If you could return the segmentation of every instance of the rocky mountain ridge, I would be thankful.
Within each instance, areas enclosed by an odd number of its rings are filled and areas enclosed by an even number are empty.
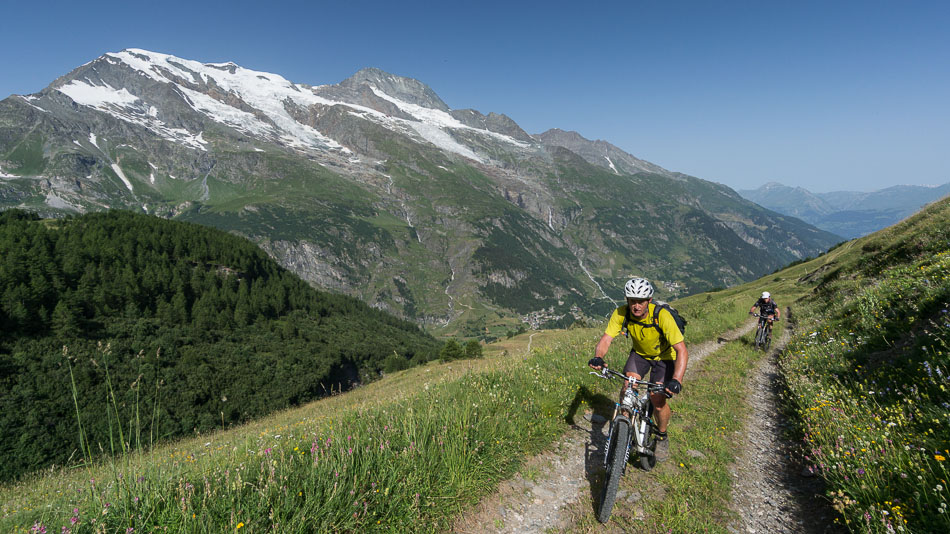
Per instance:
[[[451,109],[423,82],[367,68],[338,84],[310,86],[229,63],[208,64],[135,48],[104,55],[62,77],[39,93],[0,100],[0,207],[22,207],[51,216],[119,207],[211,225],[250,237],[283,264],[317,286],[354,295],[378,307],[449,333],[493,337],[520,322],[566,326],[578,318],[603,315],[613,304],[617,285],[633,273],[652,277],[668,297],[731,284],[768,272],[793,260],[822,252],[838,238],[757,206],[723,186],[663,169],[601,141],[588,141],[575,133],[553,130],[532,137],[505,114]]]
[[[926,205],[950,194],[950,183],[937,186],[922,186],[898,185],[871,192],[839,191],[824,193],[814,193],[802,187],[791,187],[775,182],[770,182],[754,190],[739,190],[740,194],[745,198],[780,213],[798,218],[825,230],[849,238],[860,237],[894,224],[919,210]]]

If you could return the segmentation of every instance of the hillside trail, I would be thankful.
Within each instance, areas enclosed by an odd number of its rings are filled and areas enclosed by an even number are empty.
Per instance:
[[[820,480],[807,472],[794,460],[792,445],[784,440],[780,433],[787,426],[778,404],[778,393],[781,386],[776,364],[777,357],[790,337],[790,331],[786,328],[768,356],[762,359],[752,379],[751,410],[746,411],[745,430],[738,435],[739,453],[733,467],[733,508],[739,519],[727,528],[731,533],[779,533],[812,534],[841,532],[830,526],[833,513],[824,501],[819,500],[822,493]],[[510,534],[559,532],[573,529],[579,514],[585,514],[583,502],[594,499],[591,481],[601,467],[603,446],[607,428],[606,422],[589,414],[578,420],[551,449],[528,460],[519,473],[500,484],[499,488],[456,522],[452,531],[462,534],[493,532]],[[752,321],[713,340],[690,347],[690,369],[695,370],[701,362],[726,342],[733,341],[754,329],[757,322]],[[632,506],[634,517],[643,518],[644,501],[651,499],[650,493],[620,489],[617,506]],[[604,531],[613,532],[608,523]]]
[[[736,463],[732,466],[733,490],[732,509],[740,519],[729,527],[730,532],[756,534],[820,534],[845,533],[845,529],[833,523],[835,514],[825,498],[823,482],[810,467],[800,463],[796,445],[783,436],[790,427],[781,407],[781,393],[784,387],[776,360],[790,337],[791,325],[787,321],[777,347],[761,360],[752,381],[750,402],[752,409],[746,412],[744,434],[738,441],[740,448]],[[785,316],[791,318],[791,309]]]

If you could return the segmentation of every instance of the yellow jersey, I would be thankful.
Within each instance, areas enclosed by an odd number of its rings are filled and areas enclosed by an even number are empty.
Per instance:
[[[652,326],[655,305],[652,301],[648,307],[644,320],[638,322],[632,316],[627,326],[633,349],[641,356],[649,360],[676,360],[676,353],[672,346],[685,340],[670,311],[660,308],[657,321],[670,346],[666,346],[663,342],[660,330]],[[605,333],[613,339],[621,333],[625,316],[627,312],[627,306],[623,305],[614,310],[610,318]]]

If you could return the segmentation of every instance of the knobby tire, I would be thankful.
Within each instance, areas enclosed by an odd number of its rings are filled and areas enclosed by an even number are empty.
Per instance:
[[[620,479],[623,472],[626,455],[626,449],[628,444],[630,427],[627,420],[618,418],[613,425],[613,434],[610,438],[610,446],[607,455],[606,467],[607,467],[598,513],[598,519],[601,523],[605,523],[609,520],[617,495]]]
[[[754,345],[756,350],[762,347],[764,351],[765,344],[766,327],[760,324],[758,329],[757,329],[755,341]]]

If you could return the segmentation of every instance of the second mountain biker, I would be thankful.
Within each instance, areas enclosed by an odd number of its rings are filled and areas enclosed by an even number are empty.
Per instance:
[[[749,310],[749,314],[753,314],[753,311],[757,308],[759,308],[759,313],[763,318],[767,318],[770,322],[774,319],[780,319],[780,312],[779,307],[768,291],[765,291]]]
[[[651,302],[655,290],[648,280],[641,278],[632,278],[625,285],[626,304],[617,308],[611,316],[608,325],[595,350],[595,356],[588,364],[599,371],[604,364],[603,358],[607,353],[612,341],[627,325],[632,343],[632,347],[624,369],[625,374],[641,380],[649,369],[651,382],[665,384],[667,394],[680,394],[688,360],[688,354],[683,335],[670,312],[660,308],[655,325],[653,321],[655,304]],[[672,411],[667,402],[667,395],[656,393],[650,396],[655,409],[657,427],[659,431],[656,455],[658,462],[669,458],[669,441],[666,434]]]

